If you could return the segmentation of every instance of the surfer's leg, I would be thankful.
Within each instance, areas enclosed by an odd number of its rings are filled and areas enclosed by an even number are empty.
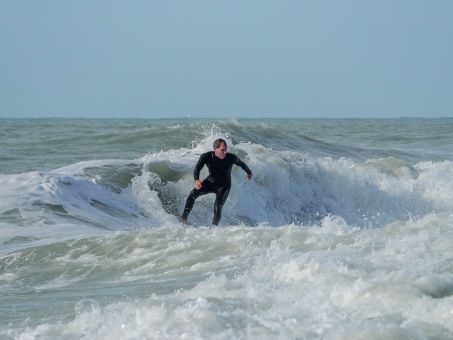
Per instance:
[[[205,181],[203,181],[202,188],[198,189],[193,189],[190,193],[186,201],[185,207],[183,211],[183,213],[180,218],[180,222],[185,223],[194,205],[195,201],[199,196],[214,192],[208,180]]]
[[[223,187],[219,188],[216,192],[216,199],[214,205],[214,212],[213,225],[218,225],[221,218],[221,212],[222,208],[228,197],[230,189],[229,185],[228,187]]]
[[[186,201],[185,207],[181,216],[180,219],[181,222],[185,222],[187,220],[188,216],[192,209],[196,199],[197,199],[200,195],[201,190],[193,189],[189,195]]]

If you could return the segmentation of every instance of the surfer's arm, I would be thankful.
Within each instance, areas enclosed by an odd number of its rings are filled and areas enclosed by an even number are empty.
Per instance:
[[[194,179],[194,186],[196,189],[200,189],[201,187],[202,180],[199,179],[200,173],[206,162],[206,154],[202,154],[199,159],[195,166],[194,171],[194,175],[193,173]]]
[[[239,157],[236,156],[236,159],[235,164],[241,167],[247,174],[246,176],[247,180],[249,180],[253,177],[253,173],[252,172],[246,164],[246,163],[242,161]]]
[[[202,154],[199,159],[195,166],[193,175],[195,181],[199,180],[200,173],[206,162],[205,159],[205,154]]]

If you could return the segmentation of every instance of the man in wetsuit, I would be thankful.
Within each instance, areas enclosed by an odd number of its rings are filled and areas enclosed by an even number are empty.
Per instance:
[[[251,171],[245,163],[240,158],[233,154],[227,153],[227,144],[225,140],[221,139],[214,140],[214,151],[207,152],[201,155],[194,169],[194,188],[187,199],[183,213],[179,221],[185,223],[191,210],[196,200],[199,196],[211,193],[215,193],[216,197],[214,205],[214,213],[213,224],[218,226],[221,216],[221,210],[229,194],[231,186],[231,171],[234,164],[239,166],[247,173],[246,177],[248,181],[253,175]],[[200,170],[206,165],[209,171],[209,176],[203,180],[199,180]]]

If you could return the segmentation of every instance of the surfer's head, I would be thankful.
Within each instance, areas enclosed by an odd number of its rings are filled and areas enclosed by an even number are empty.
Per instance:
[[[213,144],[214,150],[216,157],[221,158],[219,159],[224,159],[227,153],[227,144],[225,140],[220,138],[218,139],[216,139]]]

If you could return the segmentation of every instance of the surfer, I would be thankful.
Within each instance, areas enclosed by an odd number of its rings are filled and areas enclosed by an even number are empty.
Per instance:
[[[218,225],[221,217],[221,210],[228,197],[231,186],[231,171],[234,164],[241,167],[247,173],[246,178],[248,180],[252,179],[253,174],[246,164],[237,156],[227,152],[227,142],[223,139],[219,138],[213,142],[214,151],[207,152],[201,155],[195,166],[194,173],[194,188],[190,193],[187,199],[183,213],[179,222],[186,223],[188,216],[192,209],[196,199],[200,196],[211,193],[215,193],[216,197],[214,205],[214,212],[213,225]],[[208,177],[203,180],[199,180],[200,170],[206,165],[209,171]]]

